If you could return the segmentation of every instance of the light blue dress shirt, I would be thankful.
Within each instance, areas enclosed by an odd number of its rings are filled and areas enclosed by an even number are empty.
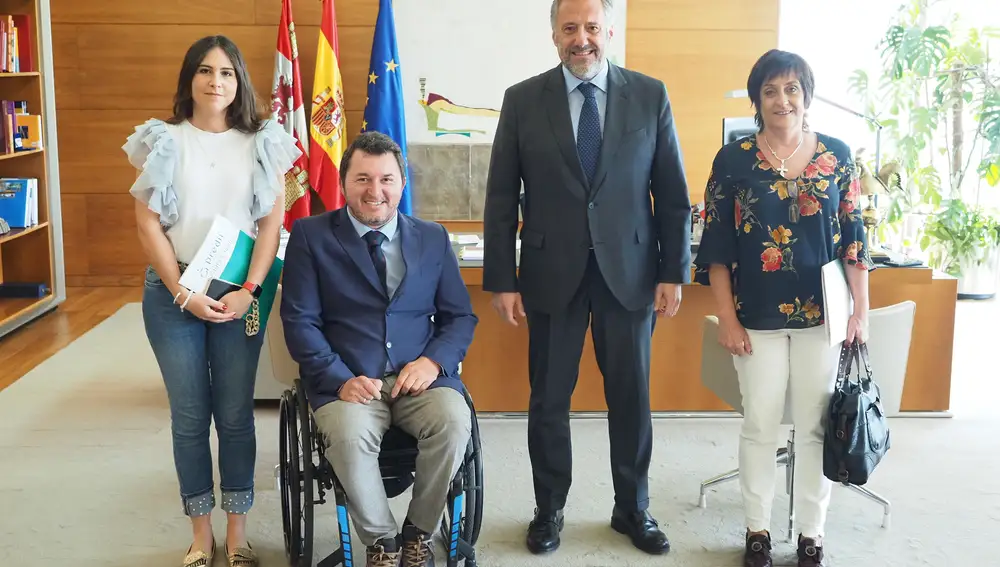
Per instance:
[[[385,224],[377,229],[373,229],[360,222],[348,211],[348,215],[359,236],[363,238],[370,230],[377,230],[387,237],[381,245],[386,261],[386,282],[390,297],[394,295],[406,272],[406,268],[402,253],[398,229],[398,212]]]
[[[572,121],[574,140],[577,140],[579,120],[585,97],[577,88],[579,84],[585,82],[574,76],[563,64],[562,69],[565,78],[570,114]],[[608,85],[608,63],[605,59],[597,75],[589,82],[596,87],[595,94],[600,120],[601,129],[603,134],[606,112]]]
[[[405,275],[406,269],[405,262],[403,258],[398,228],[398,212],[385,224],[377,229],[369,227],[357,220],[348,208],[348,215],[352,224],[361,238],[371,230],[377,230],[387,237],[381,245],[386,261],[386,282],[390,297],[394,295]],[[392,367],[391,359],[387,358],[385,371],[388,375],[396,370]]]

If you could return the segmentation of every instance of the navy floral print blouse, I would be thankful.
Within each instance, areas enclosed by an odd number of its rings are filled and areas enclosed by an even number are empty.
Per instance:
[[[745,328],[758,330],[799,329],[822,325],[824,321],[821,267],[835,258],[845,259],[850,266],[868,270],[874,269],[867,247],[859,203],[860,183],[848,145],[835,138],[819,134],[817,148],[810,163],[796,179],[787,179],[774,170],[752,134],[724,146],[716,156],[705,193],[705,226],[695,261],[695,282],[709,286],[708,268],[712,263],[731,266],[734,301],[739,320]]]

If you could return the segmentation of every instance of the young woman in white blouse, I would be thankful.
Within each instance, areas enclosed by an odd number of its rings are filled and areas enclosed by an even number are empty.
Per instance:
[[[139,240],[149,262],[142,301],[146,332],[162,374],[170,406],[174,457],[183,509],[192,522],[194,539],[184,558],[184,567],[208,567],[214,558],[216,545],[209,514],[216,505],[209,429],[213,417],[218,436],[221,507],[227,514],[226,553],[230,567],[254,567],[258,562],[246,536],[246,515],[252,505],[256,446],[253,401],[255,375],[264,333],[249,326],[242,317],[252,308],[277,251],[284,210],[284,176],[300,153],[294,139],[273,121],[260,119],[253,88],[239,49],[226,37],[212,36],[197,41],[188,49],[180,72],[172,117],[165,121],[152,119],[138,126],[122,148],[139,174],[130,192],[135,198]],[[203,241],[215,216],[220,215],[256,238],[247,280],[241,289],[227,294],[217,301],[179,284],[180,275]]]

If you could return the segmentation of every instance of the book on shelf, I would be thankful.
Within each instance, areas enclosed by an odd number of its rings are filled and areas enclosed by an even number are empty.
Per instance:
[[[29,113],[27,101],[21,100],[0,100],[0,132],[2,132],[2,142],[0,148],[5,154],[42,149],[42,123],[40,115]]]
[[[226,294],[239,289],[246,280],[249,271],[255,240],[251,235],[241,230],[226,218],[217,215],[196,254],[184,271],[179,280],[180,285],[197,293],[201,293],[218,300]],[[276,256],[264,281],[261,285],[261,294],[258,303],[260,329],[264,329],[273,304],[283,265],[283,259]],[[244,320],[252,311],[248,310]]]
[[[25,14],[10,15],[6,14],[0,14],[0,73],[26,73],[35,71],[31,47],[32,29],[32,17]]]
[[[4,219],[11,229],[24,229],[38,224],[38,178],[0,178],[0,218]]]

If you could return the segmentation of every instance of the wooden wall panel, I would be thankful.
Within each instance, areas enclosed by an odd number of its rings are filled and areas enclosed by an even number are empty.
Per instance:
[[[53,23],[52,30],[54,79],[57,111],[57,126],[61,137],[65,131],[61,123],[62,111],[70,109],[80,109],[79,97],[75,94],[79,91],[79,75],[80,61],[77,43],[77,37],[80,26],[68,24],[57,24]]]
[[[132,25],[133,24],[254,24],[255,6],[256,0],[231,0],[217,1],[193,0],[172,0],[168,2],[137,2],[133,0],[55,0],[50,2],[52,24],[61,23]]]
[[[377,0],[336,0],[335,9],[339,28],[359,26],[375,26],[379,4]],[[320,22],[322,4],[320,0],[293,0],[292,7],[294,19],[298,22]],[[255,11],[255,22],[259,25],[270,25],[275,24],[279,21],[282,4],[280,0],[257,0]],[[341,43],[342,48],[349,45]],[[300,50],[302,45],[300,41]]]
[[[165,118],[168,114],[161,109],[151,110],[60,110],[58,115],[60,140],[61,191],[64,195],[81,193],[102,194],[120,194],[128,190],[135,178],[135,170],[128,165],[126,156],[121,147],[135,126],[152,117]]]
[[[177,73],[187,46],[201,36],[218,33],[231,37],[243,51],[257,94],[265,101],[269,96],[281,0],[180,0],[152,3],[129,0],[51,0],[57,116],[60,139],[60,165],[66,245],[67,281],[74,285],[138,285],[144,263],[136,237],[128,189],[135,177],[120,148],[134,126],[151,117],[165,118],[170,111]],[[754,59],[777,43],[778,1],[713,0],[712,9],[707,11],[704,0],[629,0],[626,28],[629,67],[664,80],[672,98],[693,201],[701,200],[710,164],[720,144],[722,117],[751,115],[743,101],[724,99],[724,92],[742,87]],[[349,133],[352,138],[359,130],[364,101],[367,69],[378,2],[374,0],[337,0],[336,8]],[[320,20],[320,0],[293,0],[304,95],[310,98]]]
[[[86,209],[88,200],[87,195],[68,195],[64,193],[62,197],[63,231],[63,241],[66,276],[73,275],[83,276],[91,273],[89,258],[90,245],[87,228],[88,218]],[[95,217],[94,222],[98,221],[100,217]]]
[[[754,30],[776,32],[778,17],[778,2],[774,0],[755,2],[744,0],[628,0],[627,21],[627,29],[629,33],[637,29],[650,30]]]
[[[658,78],[665,83],[670,97],[681,143],[692,202],[702,199],[713,159],[722,142],[722,120],[728,116],[753,116],[747,99],[726,99],[725,92],[745,88],[747,76],[758,57],[777,43],[777,31],[706,29],[702,30],[650,29],[629,30],[627,37],[627,65],[631,68]]]
[[[125,26],[100,24],[96,25],[75,25],[75,43],[68,47],[74,49],[77,62],[73,79],[64,84],[56,99],[75,99],[74,109],[170,109],[183,56],[188,46],[199,38],[216,33],[226,35],[241,48],[256,92],[262,102],[269,100],[275,55],[274,42],[266,44],[260,41],[261,30],[256,26]],[[363,110],[368,64],[367,52],[371,50],[372,29],[354,27],[342,29],[341,39],[357,47],[342,50],[341,70],[345,88],[345,102],[350,110]],[[310,98],[312,89],[312,70],[315,63],[319,26],[297,26],[304,97]],[[54,34],[61,34],[63,27],[55,26]],[[130,50],[122,50],[122,45],[130,45]]]

